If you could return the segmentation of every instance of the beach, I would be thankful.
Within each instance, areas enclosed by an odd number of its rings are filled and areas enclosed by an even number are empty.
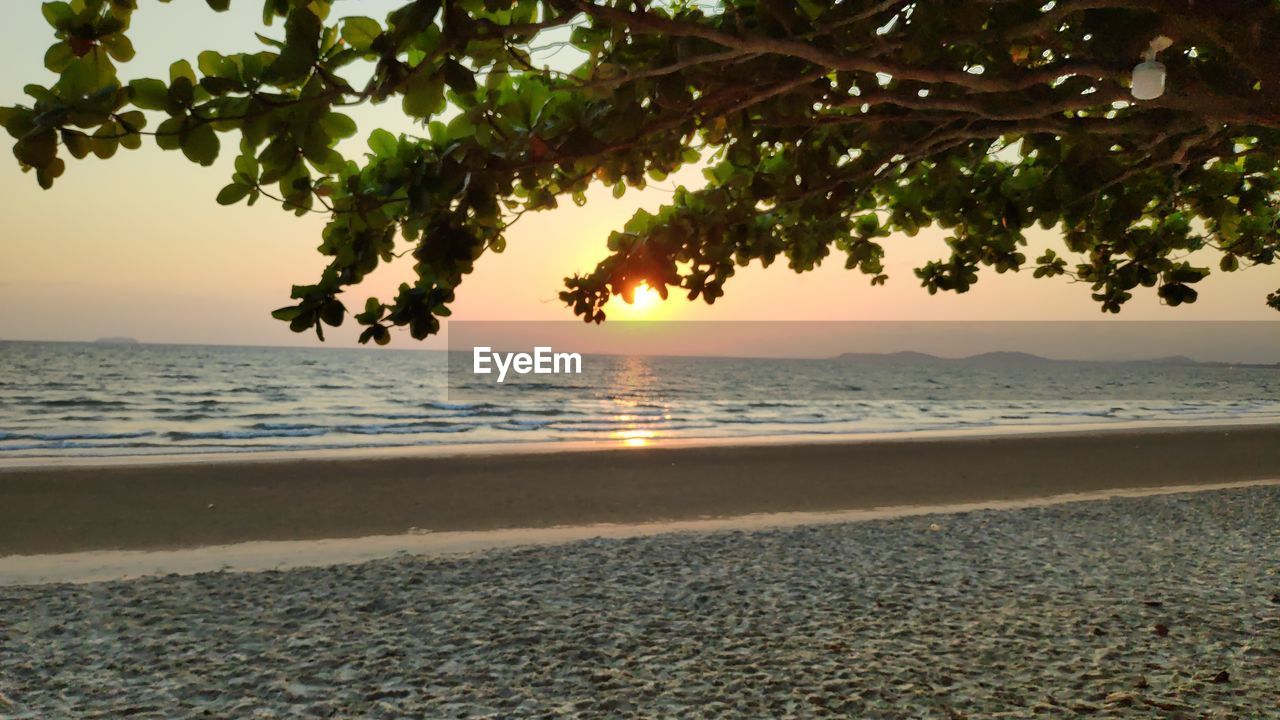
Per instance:
[[[461,558],[404,557],[353,565],[250,573],[213,573],[74,585],[0,588],[0,714],[6,718],[115,717],[724,717],[1020,718],[1059,717],[1263,718],[1280,716],[1274,681],[1280,673],[1279,487],[1270,486],[745,532],[675,533],[481,553]]]
[[[10,468],[0,473],[0,570],[23,566],[73,581],[0,581],[0,718],[336,717],[580,718],[825,717],[928,718],[1054,717],[1279,718],[1280,634],[1280,429],[1261,425],[842,442],[221,462],[145,462]],[[234,572],[236,552],[261,555]],[[105,556],[134,569],[113,575]]]
[[[1280,720],[1280,149],[1280,2],[1162,2],[1120,0],[779,2],[299,0],[172,2],[7,2],[0,124],[10,137],[0,295],[0,720],[393,720],[989,720],[1080,717],[1164,720]]]
[[[394,535],[414,531],[444,532],[685,520],[766,513],[830,511],[1020,499],[1118,489],[1193,485],[1280,478],[1280,426],[1238,426],[1112,430],[921,439],[903,438],[858,441],[563,450],[551,444],[538,451],[458,455],[436,450],[416,455],[284,459],[145,462],[92,465],[56,464],[0,469],[0,557],[108,549],[162,549],[250,542]]]

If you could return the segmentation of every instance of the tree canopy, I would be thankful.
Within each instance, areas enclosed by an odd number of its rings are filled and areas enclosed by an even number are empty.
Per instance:
[[[1190,264],[1190,252],[1215,250],[1222,272],[1275,260],[1280,161],[1280,3],[1273,0],[753,0],[650,2],[643,0],[410,0],[384,18],[339,15],[332,0],[266,0],[259,52],[224,54],[212,49],[173,63],[166,78],[128,78],[118,69],[135,55],[127,33],[137,0],[73,0],[42,5],[55,39],[43,60],[57,82],[27,85],[28,103],[0,109],[17,161],[47,189],[66,171],[66,160],[139,148],[144,136],[207,167],[223,152],[235,152],[234,174],[216,199],[222,205],[270,198],[292,212],[329,215],[319,250],[330,260],[319,280],[292,288],[295,303],[274,313],[297,331],[340,325],[348,312],[342,293],[402,252],[413,252],[415,278],[391,298],[372,298],[352,310],[365,341],[387,342],[392,326],[406,326],[416,339],[435,333],[463,279],[486,251],[502,252],[507,227],[525,212],[553,207],[566,198],[581,204],[591,183],[610,185],[617,196],[691,164],[703,167],[705,185],[677,188],[667,206],[637,213],[607,239],[610,254],[589,274],[569,277],[560,298],[585,320],[600,322],[610,296],[629,298],[639,284],[714,302],[738,267],[784,259],[796,272],[812,269],[834,252],[876,284],[884,283],[882,239],[935,224],[948,232],[949,255],[915,270],[927,291],[967,291],[985,266],[1000,272],[1031,268],[1037,277],[1068,276],[1086,284],[1104,312],[1118,312],[1135,291],[1148,287],[1170,306],[1193,302],[1208,269]],[[344,107],[396,101],[423,129],[416,136],[373,129],[360,157],[346,157],[336,148],[359,131]],[[1129,78],[1153,40],[1161,39],[1168,86],[1155,100],[1135,100]],[[1036,225],[1061,231],[1068,255],[1024,256],[1027,230]],[[557,71],[541,59],[550,48],[568,50],[577,67]],[[206,0],[212,10],[226,10],[231,0]],[[1266,301],[1280,310],[1280,290]]]

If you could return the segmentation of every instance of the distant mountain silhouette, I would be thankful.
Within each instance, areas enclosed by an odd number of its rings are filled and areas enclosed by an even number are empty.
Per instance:
[[[1224,363],[1202,363],[1191,358],[1181,355],[1176,355],[1143,360],[1130,361],[1139,364],[1179,365],[1198,365],[1207,364],[1216,365]]]
[[[1056,359],[1018,351],[995,351],[957,358],[949,358],[916,351],[901,351],[889,353],[844,353],[834,357],[834,361],[857,363],[891,364],[904,363],[962,365],[980,367],[1002,367],[1069,364],[1073,365],[1088,364],[1112,364],[1178,366],[1250,367],[1255,368],[1280,368],[1280,364],[1202,362],[1180,355],[1124,361]]]
[[[960,358],[949,358],[916,351],[903,351],[890,353],[844,353],[833,359],[848,362],[891,363],[922,363],[984,365],[1008,365],[1013,364],[1026,365],[1076,361],[1060,361],[1024,352],[1002,351],[989,352]]]
[[[844,353],[833,359],[844,361],[885,363],[906,362],[951,362],[951,360],[926,353],[911,351],[902,351],[890,353]]]
[[[1062,362],[1074,362],[1057,360],[1024,352],[1008,351],[994,351],[971,356],[962,359],[961,361],[966,363],[982,365],[1031,365]]]

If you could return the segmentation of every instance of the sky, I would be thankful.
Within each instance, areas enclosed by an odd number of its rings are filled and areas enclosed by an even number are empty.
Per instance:
[[[268,313],[289,303],[290,285],[315,280],[325,261],[316,251],[324,216],[297,218],[264,199],[255,207],[219,207],[213,199],[232,174],[230,153],[211,168],[196,167],[176,152],[162,153],[148,141],[140,151],[123,151],[110,161],[72,161],[51,192],[41,190],[7,153],[0,160],[0,339],[87,340],[107,336],[130,336],[146,342],[287,345],[316,345],[314,334],[295,335]],[[928,295],[910,270],[947,254],[942,230],[925,230],[912,239],[898,234],[885,240],[888,285],[872,288],[863,274],[845,271],[839,255],[815,272],[797,275],[782,264],[741,270],[714,307],[678,298],[628,308],[615,299],[607,309],[611,318],[637,320],[785,321],[790,320],[1106,320],[1278,320],[1263,298],[1280,286],[1280,267],[1256,268],[1231,275],[1215,274],[1198,286],[1202,298],[1193,306],[1162,307],[1152,292],[1140,293],[1118,318],[1103,318],[1085,286],[1060,279],[1034,280],[1029,272],[1001,275],[987,270],[970,293]],[[485,256],[459,290],[453,317],[465,320],[574,320],[556,297],[566,275],[586,271],[607,254],[604,240],[640,207],[654,209],[668,199],[673,183],[699,184],[701,174],[691,168],[652,188],[613,199],[607,189],[594,188],[587,204],[527,215],[510,231],[506,253]],[[130,32],[139,57],[121,68],[122,78],[165,76],[169,62],[211,48],[226,52],[255,49],[261,3],[238,0],[230,13],[215,14],[202,3],[185,0],[166,5],[144,0]],[[0,104],[24,103],[23,84],[52,81],[41,60],[53,38],[36,2],[8,2],[1,25]],[[411,260],[385,267],[346,297],[353,308],[371,294],[389,298],[398,284],[409,279]],[[394,104],[351,112],[361,125],[360,139],[379,126],[397,131],[413,129]],[[339,0],[335,12],[381,17],[399,2]],[[1034,258],[1044,246],[1062,246],[1054,233],[1036,230],[1026,254]],[[359,330],[352,324],[328,333],[331,345],[351,347]],[[414,347],[407,333],[396,333],[393,347]]]

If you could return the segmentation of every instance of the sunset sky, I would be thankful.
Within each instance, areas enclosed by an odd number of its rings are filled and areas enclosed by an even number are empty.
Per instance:
[[[0,338],[78,340],[121,335],[157,342],[248,344],[315,344],[314,335],[294,335],[268,312],[287,303],[290,284],[313,282],[325,260],[315,251],[324,217],[296,218],[265,199],[255,207],[219,208],[213,198],[230,177],[231,155],[225,152],[214,169],[194,166],[178,153],[162,153],[148,141],[141,151],[123,151],[111,161],[73,161],[52,191],[42,191],[6,152],[0,167],[4,227],[0,244]],[[727,295],[713,307],[677,299],[640,310],[610,306],[611,317],[635,319],[768,320],[1090,320],[1102,318],[1085,285],[986,271],[969,295],[927,295],[910,269],[945,254],[942,231],[928,230],[913,238],[896,236],[886,240],[889,285],[872,289],[864,275],[844,271],[839,256],[815,273],[797,275],[782,265],[744,270],[726,287]],[[567,207],[524,217],[510,233],[506,254],[486,257],[460,290],[454,317],[470,320],[571,320],[573,315],[555,298],[565,275],[586,270],[606,254],[604,240],[639,207],[655,208],[669,196],[673,180],[615,201],[607,190],[594,190],[585,208]],[[201,3],[185,1],[164,5],[146,0],[135,17],[132,36],[139,57],[122,68],[122,77],[166,76],[168,63],[207,48],[230,51],[255,49],[261,3],[238,1],[229,13],[215,14]],[[1276,320],[1263,298],[1280,285],[1280,268],[1271,267],[1212,277],[1200,284],[1201,298],[1193,307],[1161,308],[1152,292],[1143,292],[1121,313],[1120,320]],[[36,2],[9,2],[0,31],[6,61],[0,69],[0,104],[26,103],[21,87],[29,81],[51,81],[41,59],[52,37]],[[346,298],[352,307],[371,294],[389,297],[408,276],[410,261],[384,269]],[[360,138],[379,125],[396,131],[412,129],[395,104],[352,112],[361,125]],[[398,1],[337,2],[336,13],[381,16]],[[331,333],[331,344],[352,346],[357,329],[348,326]],[[1040,232],[1028,256],[1057,241],[1053,233]],[[697,185],[701,174],[691,169],[672,179]],[[408,348],[413,341],[401,333],[393,345]]]

